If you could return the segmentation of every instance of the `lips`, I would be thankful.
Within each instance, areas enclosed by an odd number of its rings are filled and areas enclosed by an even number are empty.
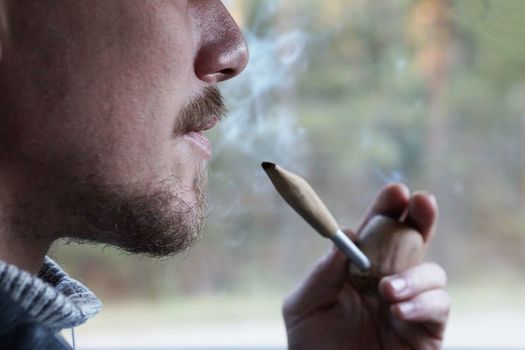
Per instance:
[[[199,150],[204,153],[205,158],[211,158],[211,145],[208,139],[201,133],[212,128],[226,115],[226,108],[219,90],[214,86],[209,86],[204,89],[200,95],[193,98],[188,103],[180,112],[177,118],[174,130],[174,137],[181,136],[190,141]]]
[[[213,128],[219,121],[219,117],[211,117],[201,121],[196,125],[195,125],[188,131],[184,133],[184,137],[188,139],[203,155],[206,160],[211,159],[212,155],[212,147],[211,143],[207,137],[202,132]]]
[[[184,137],[190,141],[203,155],[206,160],[207,160],[211,159],[212,153],[212,148],[211,144],[209,140],[202,132],[197,132],[193,131],[184,135]]]

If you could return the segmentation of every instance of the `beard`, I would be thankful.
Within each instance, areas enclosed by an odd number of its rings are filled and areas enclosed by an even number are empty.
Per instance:
[[[17,239],[24,239],[30,244],[34,241],[51,242],[62,237],[74,241],[98,243],[113,245],[126,252],[143,254],[155,257],[167,256],[187,251],[200,235],[207,209],[205,194],[207,182],[207,173],[205,161],[192,170],[193,178],[178,179],[174,176],[162,179],[155,173],[148,179],[138,176],[132,178],[142,178],[145,182],[137,183],[129,182],[123,174],[118,177],[105,176],[113,169],[97,168],[95,164],[108,164],[112,161],[119,163],[117,159],[99,163],[90,152],[77,152],[77,146],[70,149],[57,149],[51,146],[69,144],[65,142],[42,148],[49,153],[39,153],[30,148],[28,153],[16,153],[15,169],[22,174],[28,174],[21,183],[25,184],[23,190],[14,189],[13,201],[6,206],[10,214],[5,214],[8,230],[17,232]],[[225,109],[219,90],[209,87],[183,107],[177,118],[173,137],[165,142],[170,142],[197,128],[205,128],[210,122],[224,117]],[[162,173],[171,168],[169,163],[158,167]],[[9,130],[9,121],[0,121],[2,129]],[[147,171],[138,166],[134,169],[139,175]],[[68,135],[56,134],[68,140]],[[6,162],[2,153],[2,166]]]
[[[80,227],[75,228],[75,234],[68,232],[59,233],[59,235],[69,237],[69,241],[75,241],[107,244],[117,247],[125,252],[142,254],[153,257],[164,257],[187,251],[198,239],[203,225],[207,208],[205,193],[207,182],[207,172],[204,166],[198,173],[194,181],[193,188],[181,189],[174,178],[167,179],[145,190],[137,191],[135,186],[102,186],[98,184],[89,184],[80,189],[68,192],[61,202],[61,212],[74,219],[75,226],[82,223]],[[185,192],[191,193],[191,196],[180,194]],[[192,201],[185,197],[193,197]]]
[[[87,223],[81,229],[82,234],[73,236],[75,240],[103,243],[115,246],[129,253],[139,253],[155,257],[174,255],[188,250],[199,237],[203,226],[207,207],[205,195],[207,184],[207,170],[204,164],[198,169],[191,188],[183,188],[180,181],[173,177],[140,191],[129,190],[141,186],[103,186],[94,183],[84,186],[82,190],[69,192],[66,200],[61,202],[67,204],[60,209],[82,219],[79,221]],[[225,117],[226,109],[220,91],[214,87],[206,87],[201,95],[194,98],[181,110],[174,131],[174,136],[179,136],[196,128],[204,128],[216,117],[219,121]],[[72,237],[64,231],[63,236]]]

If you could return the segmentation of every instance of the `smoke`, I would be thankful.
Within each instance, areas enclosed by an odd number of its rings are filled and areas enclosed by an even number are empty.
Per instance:
[[[239,153],[240,156],[248,156],[257,160],[269,160],[287,164],[296,163],[296,159],[305,153],[305,143],[306,131],[298,124],[294,104],[294,97],[297,76],[307,68],[305,49],[308,43],[308,36],[301,29],[283,30],[277,28],[280,1],[263,1],[258,9],[256,17],[248,27],[242,28],[250,50],[250,61],[244,72],[239,76],[223,85],[221,89],[226,99],[229,110],[229,117],[220,124],[218,141],[215,146],[215,154],[219,157],[226,151]]]
[[[405,178],[401,171],[393,170],[388,173],[385,173],[379,170],[376,170],[376,175],[380,180],[386,184],[391,183],[397,182],[401,182],[405,181]]]

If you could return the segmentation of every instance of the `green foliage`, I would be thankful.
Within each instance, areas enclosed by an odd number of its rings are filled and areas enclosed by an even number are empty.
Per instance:
[[[430,254],[448,269],[452,283],[460,283],[467,276],[481,274],[488,254],[516,277],[525,262],[525,235],[523,215],[525,192],[524,161],[525,69],[525,25],[525,0],[394,1],[252,1],[239,1],[247,32],[263,36],[301,27],[310,39],[303,55],[309,67],[300,73],[295,84],[270,95],[269,105],[284,105],[296,113],[295,121],[307,136],[285,150],[261,138],[256,152],[248,153],[234,144],[224,146],[211,166],[211,215],[201,243],[186,258],[160,266],[153,263],[142,268],[154,285],[164,285],[166,293],[252,292],[283,291],[299,279],[315,259],[329,246],[314,234],[276,195],[259,168],[260,154],[295,155],[294,169],[310,180],[341,223],[356,227],[363,212],[381,186],[387,181],[402,180],[415,189],[427,189],[436,193],[441,209],[439,230]],[[75,267],[81,271],[95,260],[110,274],[125,275],[145,262],[111,264],[117,252],[103,254],[75,251],[75,259],[84,254],[90,255]],[[123,288],[139,293],[147,284],[124,284]],[[429,3],[446,7],[433,12],[427,8]],[[268,4],[274,6],[275,13],[267,12]],[[215,134],[217,144],[223,135]]]

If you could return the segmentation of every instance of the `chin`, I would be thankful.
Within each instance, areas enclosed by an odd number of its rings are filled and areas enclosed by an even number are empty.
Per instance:
[[[187,251],[198,239],[200,235],[207,209],[207,205],[205,197],[206,176],[204,172],[198,175],[190,188],[180,188],[175,185],[175,179],[171,179],[149,186],[148,190],[138,190],[129,185],[125,186],[102,186],[98,184],[91,184],[70,192],[63,202],[62,213],[73,219],[74,225],[67,225],[63,235],[72,239],[112,245],[130,253],[143,254],[154,257],[168,256]],[[72,237],[70,232],[76,232]]]

